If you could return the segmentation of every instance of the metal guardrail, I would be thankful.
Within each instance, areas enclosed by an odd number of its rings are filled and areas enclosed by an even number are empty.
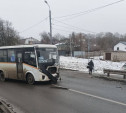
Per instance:
[[[8,104],[5,104],[7,103],[2,100],[0,100],[0,113],[15,113],[10,107]]]
[[[126,79],[126,71],[124,70],[114,70],[108,69],[104,69],[104,73],[107,73],[108,78],[110,75],[111,74],[118,74],[123,75],[123,79]]]

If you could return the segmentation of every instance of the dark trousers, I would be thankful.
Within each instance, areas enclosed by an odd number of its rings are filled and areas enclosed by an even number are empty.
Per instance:
[[[93,75],[92,74],[92,72],[93,68],[89,68],[89,74]]]

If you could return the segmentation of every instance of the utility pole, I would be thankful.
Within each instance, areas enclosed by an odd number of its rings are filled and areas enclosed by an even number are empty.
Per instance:
[[[52,35],[52,25],[51,18],[52,20],[51,15],[51,11],[50,6],[46,0],[45,1],[45,2],[49,8],[49,18],[50,30],[50,36],[51,44],[53,44]]]
[[[49,14],[50,26],[50,32],[51,44],[53,44],[52,35],[52,28],[51,15],[51,10],[49,10]]]

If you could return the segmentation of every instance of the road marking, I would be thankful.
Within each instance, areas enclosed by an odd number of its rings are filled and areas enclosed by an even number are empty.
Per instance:
[[[57,88],[62,89],[69,90],[69,88],[63,87],[58,85],[52,84],[53,87],[51,88]]]
[[[67,88],[69,91],[78,93],[84,95],[95,98],[106,101],[120,105],[125,106],[126,106],[126,104],[121,102],[116,101],[102,97],[94,95],[87,93],[79,91],[72,89]],[[63,86],[55,85],[53,83],[53,86],[57,87],[64,88]]]
[[[88,96],[102,100],[110,102],[121,105],[126,106],[126,104],[121,102],[116,101],[109,99],[98,96],[87,93],[75,90],[71,89],[68,90],[74,92],[75,92],[80,94]]]

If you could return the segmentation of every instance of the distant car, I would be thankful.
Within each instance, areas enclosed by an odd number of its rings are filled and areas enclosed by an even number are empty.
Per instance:
[[[122,70],[126,70],[126,63],[122,66]]]

